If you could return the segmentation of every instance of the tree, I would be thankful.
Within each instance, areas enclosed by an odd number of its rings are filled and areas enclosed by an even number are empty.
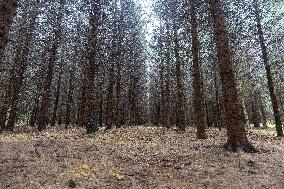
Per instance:
[[[179,129],[179,130],[184,131],[186,127],[185,110],[185,101],[184,90],[182,82],[182,77],[181,60],[179,52],[179,46],[177,22],[177,12],[176,14],[177,3],[175,0],[172,5],[171,10],[173,18],[173,34],[174,50],[176,66],[175,71],[176,77],[176,81],[177,105],[176,124]]]
[[[10,75],[8,87],[4,100],[4,106],[0,114],[1,119],[2,127],[5,130],[13,131],[14,127],[14,124],[16,120],[18,105],[19,96],[20,94],[25,77],[24,76],[28,66],[28,62],[30,51],[32,47],[32,43],[34,38],[34,33],[36,26],[36,20],[39,13],[39,9],[43,2],[39,2],[32,7],[28,6],[30,5],[25,5],[25,12],[27,13],[22,22],[20,25],[20,30],[21,34],[18,37],[18,41],[16,53],[12,67],[10,71]],[[5,126],[7,112],[10,108],[9,115],[7,125]],[[33,10],[28,14],[29,9]]]
[[[283,131],[281,118],[278,101],[277,102],[277,97],[275,91],[273,77],[272,79],[271,67],[268,61],[268,57],[267,48],[265,44],[265,40],[263,34],[261,23],[258,6],[257,1],[258,0],[254,0],[253,2],[255,11],[255,15],[257,26],[257,32],[262,53],[262,57],[265,68],[268,85],[269,91],[273,109],[274,115],[275,124],[276,126],[277,136],[281,137],[284,136]]]
[[[195,120],[195,124],[197,128],[197,138],[202,139],[206,138],[205,128],[206,126],[206,119],[205,104],[205,99],[203,89],[203,85],[200,67],[199,56],[199,47],[197,27],[197,23],[195,5],[196,4],[195,0],[191,0],[191,34],[192,44],[193,66],[193,88],[194,108]]]
[[[50,104],[51,86],[54,73],[54,70],[55,64],[57,60],[57,51],[60,45],[61,38],[62,32],[62,27],[61,23],[64,12],[64,10],[65,0],[60,0],[59,3],[59,12],[56,18],[55,24],[54,27],[54,35],[53,37],[52,44],[49,50],[49,55],[48,64],[43,86],[43,93],[39,111],[37,121],[38,126],[38,130],[41,131],[45,130],[48,123],[48,118],[47,114]]]
[[[241,105],[239,101],[237,88],[234,70],[234,64],[233,66],[232,56],[229,43],[229,34],[226,26],[222,8],[220,0],[210,0],[210,8],[213,24],[216,47],[221,81],[224,100],[225,118],[227,129],[228,140],[225,146],[226,149],[235,151],[240,148],[246,152],[255,152],[256,150],[248,140],[245,130],[245,124],[243,115]]]
[[[82,94],[82,98],[80,114],[80,120],[79,124],[85,127],[87,123],[90,119],[94,118],[94,113],[93,109],[95,106],[94,100],[95,96],[94,97],[95,88],[94,83],[96,75],[97,69],[97,47],[96,49],[97,41],[98,23],[98,19],[100,15],[100,9],[101,9],[100,5],[100,0],[98,0],[92,3],[92,12],[90,16],[90,22],[91,28],[89,36],[89,43],[88,60],[86,63],[85,67],[86,73],[83,88]]]

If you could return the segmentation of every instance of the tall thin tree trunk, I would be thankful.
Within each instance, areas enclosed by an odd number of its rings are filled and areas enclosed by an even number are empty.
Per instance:
[[[166,44],[166,61],[165,86],[165,92],[164,90],[165,96],[164,114],[164,125],[166,128],[170,128],[171,126],[171,107],[170,102],[171,98],[170,83],[170,54],[171,56],[170,47],[171,43],[170,36],[170,32],[169,23],[166,23],[166,37],[167,35]]]
[[[216,45],[218,61],[224,101],[225,116],[225,120],[227,128],[227,134],[228,138],[227,142],[225,146],[226,149],[235,151],[239,148],[247,152],[255,152],[255,149],[248,140],[245,130],[245,124],[242,112],[241,104],[239,101],[236,81],[232,56],[229,43],[229,33],[226,25],[222,8],[220,0],[210,0],[210,9],[213,23],[214,35]]]
[[[30,126],[34,127],[35,125],[37,115],[39,107],[39,100],[40,96],[39,91],[36,95],[35,100],[31,114],[30,120],[29,125],[30,123]]]
[[[192,73],[193,81],[193,90],[194,106],[194,110],[195,124],[197,128],[197,132],[196,134],[198,139],[203,139],[207,138],[205,130],[206,124],[205,100],[204,92],[202,83],[201,68],[199,58],[199,54],[200,48],[198,39],[197,26],[197,22],[195,6],[195,0],[191,0],[191,33],[192,45],[193,67],[193,75]]]
[[[48,115],[47,115],[49,108],[50,104],[51,88],[52,81],[54,73],[54,69],[57,58],[57,51],[61,41],[61,39],[62,33],[61,35],[62,29],[61,22],[63,17],[64,11],[65,0],[60,0],[60,8],[55,27],[54,39],[53,44],[50,50],[50,56],[48,61],[48,65],[47,72],[45,76],[43,87],[43,93],[37,120],[38,128],[39,132],[45,130],[48,122]]]
[[[181,61],[180,55],[179,52],[179,45],[177,27],[177,23],[176,16],[177,16],[175,12],[176,10],[176,2],[175,0],[172,12],[173,18],[173,34],[174,48],[176,63],[176,79],[177,103],[176,122],[177,127],[182,131],[185,131],[186,126],[185,109],[185,99],[183,86],[182,81]]]
[[[122,123],[122,110],[121,93],[121,65],[120,58],[117,62],[117,75],[116,79],[117,77],[116,84],[116,127],[119,128],[121,127]]]
[[[63,96],[65,95],[61,94],[60,97],[61,95],[60,99],[61,97],[61,103],[59,103],[58,118],[57,117],[58,121],[57,124],[60,125],[64,124],[65,123],[63,117],[64,113],[62,112],[64,112],[64,108],[63,108],[65,104]]]
[[[245,123],[245,127],[248,128],[249,128],[250,124],[250,122],[248,112],[246,107],[244,98],[241,98],[241,103],[243,115]]]
[[[220,101],[220,97],[219,88],[217,74],[217,68],[215,65],[214,74],[214,81],[215,93],[215,97],[216,105],[215,103],[216,108],[217,120],[217,126],[221,132],[223,126],[222,121],[222,115]]]
[[[115,63],[113,62],[112,61],[109,76],[108,84],[107,99],[107,112],[106,125],[106,129],[111,129],[113,124],[113,118],[114,120],[113,113],[114,115],[113,108],[113,101],[114,103],[113,97],[114,81],[114,67]]]
[[[74,77],[75,67],[73,67],[70,74],[70,79],[68,91],[67,97],[66,112],[65,120],[66,120],[65,126],[66,130],[69,124],[70,125],[71,120],[70,119],[71,112],[71,108],[73,101],[74,84]]]
[[[40,105],[37,121],[38,126],[38,130],[41,131],[45,130],[48,122],[48,112],[50,100],[51,92],[51,87],[53,75],[54,66],[55,62],[55,58],[57,50],[57,45],[54,44],[51,51],[50,55],[50,59],[49,59],[47,72],[44,81],[43,88],[43,92],[42,99]]]
[[[128,98],[128,110],[127,125],[129,126],[135,124],[135,116],[134,118],[135,114],[134,93],[134,79],[131,73],[129,73],[129,81]],[[129,71],[132,72],[132,71],[133,70]]]
[[[57,112],[58,109],[59,99],[61,92],[62,77],[63,71],[63,70],[61,66],[59,73],[56,89],[55,94],[55,98],[53,111],[52,116],[51,122],[51,126],[54,126],[56,124],[57,118],[57,114],[58,110]]]
[[[29,27],[24,29],[26,33],[25,38],[23,38],[23,43],[18,49],[14,64],[16,65],[16,69],[11,71],[15,72],[11,74],[11,81],[10,85],[12,85],[13,91],[12,97],[11,100],[11,104],[8,121],[6,126],[7,130],[13,130],[16,119],[16,117],[18,109],[18,102],[20,91],[21,90],[24,79],[24,74],[26,71],[28,64],[28,58],[33,39],[33,33],[35,29],[36,25],[36,20],[39,13],[39,9],[40,3],[38,3],[34,8],[33,12],[32,13],[30,22]],[[25,24],[23,24],[23,27],[26,27]]]
[[[272,79],[271,67],[269,63],[266,45],[265,44],[265,40],[263,34],[260,17],[259,13],[259,9],[257,4],[257,0],[254,0],[253,3],[255,11],[256,20],[257,24],[257,31],[259,39],[260,45],[262,52],[262,57],[264,64],[265,67],[268,84],[268,87],[272,104],[274,115],[275,124],[276,126],[277,136],[282,137],[283,135],[284,137],[283,132],[281,117],[279,108],[279,104],[278,104],[275,90],[273,78]]]
[[[160,63],[161,64],[160,67],[160,75],[159,73],[160,80],[159,78],[160,82],[160,98],[159,100],[160,104],[159,108],[160,106],[160,112],[158,116],[158,120],[159,124],[164,125],[164,116],[163,116],[165,109],[165,97],[164,80],[164,63],[162,59]]]
[[[262,125],[264,129],[267,129],[268,128],[267,123],[266,114],[265,109],[263,103],[263,102],[260,91],[258,89],[258,95],[259,99],[258,97],[259,100],[260,108],[262,119]]]
[[[124,50],[122,45],[124,36],[124,32],[122,29],[122,25],[124,21],[124,17],[123,6],[122,4],[120,11],[117,6],[118,1],[116,0],[115,1],[115,5],[116,23],[115,27],[117,28],[115,35],[117,41],[115,44],[115,49],[116,47],[114,54],[116,69],[116,82],[115,80],[116,86],[116,92],[115,96],[116,100],[115,105],[115,117],[114,119],[116,127],[119,128],[122,126],[122,114],[121,89],[121,70],[123,54],[123,50]]]
[[[96,61],[97,51],[96,47],[97,45],[97,27],[98,17],[100,13],[100,1],[96,0],[93,5],[93,14],[91,15],[90,24],[92,27],[89,40],[90,49],[89,50],[89,58],[87,63],[86,64],[86,76],[82,97],[82,107],[80,111],[80,121],[79,125],[86,126],[87,122],[95,117],[94,113],[95,101],[94,102],[95,94],[95,87],[94,83],[96,76],[98,66]]]
[[[15,101],[17,97],[18,86],[20,85],[21,80],[20,75],[22,75],[22,68],[24,68],[24,63],[25,57],[22,55],[26,55],[28,48],[24,46],[26,45],[30,38],[30,36],[27,37],[27,41],[22,35],[18,35],[18,41],[19,41],[16,47],[16,55],[14,59],[14,61],[10,70],[10,74],[8,83],[4,97],[3,102],[2,104],[1,102],[0,113],[0,124],[1,130],[8,130],[12,131],[14,127],[7,127],[6,124],[8,112],[11,107],[12,104],[13,106],[12,114],[16,111],[16,109],[15,105],[17,104]],[[26,35],[28,35],[29,31],[26,27],[26,25],[28,21],[28,12],[29,6],[25,6],[24,12],[26,15],[23,19],[23,20],[20,24],[20,28],[19,33],[22,33],[21,34],[26,32]],[[6,26],[3,26],[3,33],[2,35],[0,30],[0,40],[4,40],[0,42],[0,48],[2,48],[1,46],[1,42],[5,43],[5,47],[7,42],[4,41],[7,40],[8,36],[5,36],[5,30],[4,32]],[[10,11],[8,6],[11,6],[11,1],[6,3],[0,3],[0,8],[4,9],[6,11]],[[6,15],[0,15],[0,28],[1,30],[2,28],[1,24],[6,23],[7,19]],[[17,115],[13,115],[9,118],[13,119]],[[2,55],[0,53],[0,63],[1,61]],[[3,52],[4,54],[4,50],[3,48]]]
[[[254,96],[252,100],[251,98],[251,104],[252,118],[252,122],[255,128],[260,128],[259,118],[258,111],[258,106],[257,106],[255,97]]]
[[[61,64],[59,74],[57,82],[55,94],[54,107],[53,109],[51,123],[50,122],[51,126],[54,126],[56,124],[57,118],[57,113],[59,101],[59,99],[61,91],[61,87],[62,81],[61,83],[63,71],[62,66]]]

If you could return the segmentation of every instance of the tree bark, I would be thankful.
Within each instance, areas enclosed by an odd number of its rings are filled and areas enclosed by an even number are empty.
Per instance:
[[[129,81],[128,98],[128,110],[127,125],[129,126],[135,124],[135,104],[134,99],[135,101],[134,92],[135,94],[134,89],[135,91],[134,86],[134,78],[132,74],[133,73],[129,73]],[[132,71],[133,70],[129,71],[132,72]]]
[[[65,121],[66,119],[65,128],[67,129],[70,124],[71,120],[70,121],[71,111],[71,107],[73,103],[73,99],[74,85],[74,77],[75,67],[73,66],[72,70],[70,72],[70,79],[68,91],[67,97],[66,112]]]
[[[185,109],[185,99],[183,86],[182,81],[181,61],[181,59],[179,53],[179,43],[178,38],[176,14],[175,12],[176,10],[175,2],[174,1],[174,6],[172,7],[173,23],[173,32],[174,49],[176,65],[176,85],[177,99],[177,103],[176,124],[177,128],[181,131],[185,131],[186,126]]]
[[[117,62],[117,75],[116,79],[117,77],[116,84],[116,127],[119,128],[121,127],[123,123],[122,122],[122,110],[121,93],[121,63],[120,58]]]
[[[38,12],[40,3],[39,3],[33,8],[30,19],[28,14],[24,20],[21,24],[21,28],[20,29],[21,35],[24,33],[25,35],[19,36],[19,43],[17,47],[16,54],[13,65],[12,69],[11,69],[9,85],[11,91],[6,94],[10,95],[5,97],[10,99],[4,99],[5,103],[9,101],[9,106],[8,104],[10,110],[7,124],[4,128],[4,130],[14,131],[14,126],[17,116],[19,95],[21,90],[24,79],[24,74],[27,68],[28,64],[28,58],[33,39],[33,33],[35,29],[36,23],[36,19],[38,15],[39,11]],[[26,11],[29,10],[27,6]],[[28,27],[27,23],[29,23]]]
[[[94,103],[95,93],[95,87],[94,82],[96,77],[97,69],[98,67],[96,57],[97,59],[97,48],[96,50],[97,42],[97,28],[98,18],[100,11],[100,4],[99,0],[97,0],[93,5],[93,14],[91,15],[90,24],[92,28],[91,31],[89,41],[90,48],[88,54],[89,52],[89,58],[87,63],[86,64],[86,72],[83,91],[82,98],[82,103],[80,113],[80,120],[79,124],[82,126],[86,126],[87,122],[91,119],[95,117],[94,113],[95,101]]]
[[[194,119],[195,125],[197,128],[197,132],[196,134],[198,139],[203,139],[207,138],[205,129],[206,125],[205,101],[202,78],[201,73],[202,75],[201,68],[199,58],[199,53],[200,49],[199,45],[197,27],[197,22],[195,5],[196,1],[195,0],[191,0],[191,33],[192,45],[193,67],[193,75],[192,73],[193,81],[193,87],[194,109]]]
[[[228,139],[224,149],[235,151],[239,149],[243,150],[246,152],[255,152],[256,150],[248,140],[245,130],[245,124],[244,119],[242,113],[241,103],[239,101],[236,82],[233,62],[229,42],[229,33],[225,24],[224,14],[222,9],[220,0],[210,0],[210,9],[213,23],[214,35],[216,45],[218,61],[220,73],[220,77],[221,81],[224,100],[225,117],[225,121],[227,128],[227,133]]]
[[[61,92],[61,83],[63,71],[62,67],[61,66],[59,73],[56,90],[55,93],[55,98],[53,111],[52,115],[51,126],[55,126],[57,119],[57,113],[59,101],[59,99]]]
[[[50,50],[50,56],[48,61],[48,65],[47,72],[44,79],[43,90],[42,100],[41,102],[37,120],[38,128],[39,131],[42,131],[46,129],[48,121],[48,115],[47,115],[50,103],[51,90],[51,86],[54,73],[54,69],[57,58],[57,51],[61,41],[61,36],[62,28],[61,23],[63,16],[64,10],[65,0],[60,0],[60,8],[55,27],[54,39],[53,44]]]
[[[106,125],[106,129],[111,129],[113,125],[113,118],[114,120],[113,114],[114,116],[113,107],[114,101],[113,97],[114,81],[114,67],[115,63],[113,62],[112,61],[109,76],[108,84],[107,97],[107,112]]]
[[[215,93],[215,97],[216,105],[215,103],[216,108],[217,120],[217,126],[219,129],[219,131],[221,131],[223,126],[222,117],[221,105],[220,101],[220,97],[219,88],[217,74],[217,68],[215,65],[214,74],[214,81]]]
[[[262,100],[260,91],[258,89],[258,93],[260,108],[262,120],[262,123],[263,129],[267,129],[268,128],[267,123],[266,114],[265,109],[263,104],[263,100]]]
[[[275,90],[273,78],[272,79],[271,67],[269,63],[267,49],[265,44],[265,40],[263,34],[261,23],[258,6],[257,4],[257,0],[254,0],[253,3],[255,11],[257,32],[259,39],[260,45],[262,52],[262,58],[264,63],[267,79],[268,83],[268,87],[272,104],[274,115],[275,124],[276,126],[277,136],[282,137],[283,135],[284,137],[283,132],[281,117],[279,107]]]
[[[259,113],[257,112],[259,112],[257,103],[256,102],[255,96],[253,96],[252,100],[251,98],[251,102],[252,118],[252,122],[255,128],[260,128],[259,117]]]

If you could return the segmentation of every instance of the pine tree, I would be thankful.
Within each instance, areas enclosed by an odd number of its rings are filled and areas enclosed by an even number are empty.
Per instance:
[[[198,40],[197,25],[196,12],[195,8],[196,4],[195,0],[191,0],[191,32],[192,44],[193,66],[193,88],[194,108],[195,120],[195,124],[197,128],[197,138],[202,139],[206,138],[205,128],[206,126],[206,119],[205,104],[205,100],[202,83],[203,85],[201,73],[202,75],[199,59],[199,48],[200,48]]]
[[[225,119],[227,130],[228,139],[225,147],[226,149],[235,151],[239,148],[247,152],[255,152],[254,148],[248,140],[245,130],[245,123],[243,118],[241,104],[239,101],[236,82],[233,63],[232,56],[229,43],[229,34],[226,26],[222,8],[220,0],[210,0],[210,8],[213,24],[217,53],[222,89],[224,99]]]
[[[269,91],[273,109],[275,122],[277,134],[277,136],[281,136],[280,137],[284,136],[283,131],[281,117],[280,113],[279,106],[275,92],[274,82],[272,77],[271,68],[270,63],[269,65],[268,58],[267,47],[266,47],[262,29],[258,6],[257,1],[258,0],[254,0],[253,3],[255,11],[255,15],[257,26],[257,32],[259,39],[260,44],[262,53],[262,56],[263,62],[265,66],[266,76],[267,78]]]

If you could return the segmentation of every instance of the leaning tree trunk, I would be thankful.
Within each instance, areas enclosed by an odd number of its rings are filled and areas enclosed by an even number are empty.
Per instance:
[[[25,25],[28,20],[25,21],[22,26],[26,34],[25,37],[20,37],[23,42],[20,45],[16,54],[14,63],[16,68],[12,71],[10,83],[13,89],[13,92],[11,96],[11,104],[8,121],[6,126],[7,130],[13,130],[16,119],[18,108],[18,101],[20,93],[21,88],[25,78],[24,75],[28,66],[28,58],[33,40],[34,35],[33,34],[34,31],[36,26],[36,20],[38,16],[39,12],[40,4],[39,2],[34,8],[34,9],[31,16],[30,23],[28,27],[26,26]]]
[[[47,72],[44,79],[43,88],[43,93],[37,120],[38,128],[39,132],[45,130],[47,125],[48,115],[47,115],[50,103],[51,90],[51,86],[54,73],[54,69],[57,58],[56,55],[57,55],[57,51],[61,41],[61,35],[62,29],[61,22],[63,17],[65,0],[60,0],[60,11],[58,16],[57,19],[55,27],[55,31],[54,35],[55,35],[54,39],[53,44],[50,50],[50,56],[48,61],[48,65]]]
[[[262,52],[262,57],[265,67],[268,84],[269,91],[273,109],[275,122],[277,134],[277,136],[284,136],[283,133],[282,123],[281,118],[279,107],[276,94],[273,80],[271,71],[271,67],[268,61],[268,55],[263,34],[261,23],[258,6],[256,0],[254,0],[254,4],[256,20],[257,24],[257,32],[259,39],[260,44]]]
[[[193,66],[193,87],[194,109],[194,118],[195,124],[197,128],[197,132],[196,134],[198,139],[205,139],[206,137],[205,126],[206,128],[206,119],[205,104],[205,100],[202,82],[202,78],[201,73],[202,75],[199,59],[199,46],[197,28],[197,22],[195,6],[195,0],[191,0],[191,32],[192,44]]]
[[[235,75],[231,52],[229,42],[229,35],[225,21],[223,12],[220,0],[210,0],[210,8],[213,24],[214,34],[216,46],[221,81],[224,100],[225,117],[225,121],[227,128],[227,133],[228,139],[224,149],[235,151],[239,148],[247,152],[255,152],[254,148],[248,140],[245,130],[245,124],[244,119],[242,113],[241,103],[239,101],[238,95]]]
[[[51,90],[51,86],[53,77],[54,68],[56,59],[57,45],[54,44],[51,50],[50,58],[48,63],[48,67],[46,75],[44,79],[43,88],[43,92],[42,99],[41,101],[37,119],[38,129],[40,131],[41,131],[45,130],[48,122],[48,111],[50,103]]]
[[[18,0],[0,0],[0,61],[2,60],[8,40],[9,31],[14,17],[16,13],[18,5]]]
[[[18,4],[18,0],[0,0],[0,65],[2,60],[8,40],[8,37],[10,29],[12,22],[17,10]],[[9,84],[6,90],[6,94],[4,95],[4,99],[2,104],[0,108],[0,130],[8,130],[5,128],[6,126],[7,115],[9,107],[12,94],[13,86],[13,85]],[[14,70],[15,68],[14,67],[10,70]],[[14,66],[16,66],[15,63]]]

